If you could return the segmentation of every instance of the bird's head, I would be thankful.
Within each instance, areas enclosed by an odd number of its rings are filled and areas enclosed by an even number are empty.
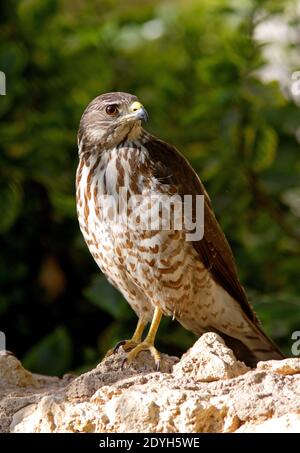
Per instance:
[[[96,145],[100,148],[112,148],[123,142],[124,140],[138,138],[141,132],[141,124],[142,120],[147,121],[148,115],[145,109],[135,96],[127,93],[117,92],[112,92],[101,95],[97,97],[88,105],[81,118],[78,136],[78,141],[79,145],[83,139],[91,145]]]

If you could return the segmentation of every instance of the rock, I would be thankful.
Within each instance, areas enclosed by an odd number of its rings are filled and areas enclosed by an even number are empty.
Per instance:
[[[279,374],[286,375],[290,375],[299,374],[300,372],[300,360],[297,358],[288,358],[290,359],[278,360],[271,360],[267,362],[260,362],[256,365],[258,369]]]
[[[11,353],[5,351],[1,351],[0,356],[0,389],[7,385],[8,387],[15,386],[20,387],[33,386],[37,385],[37,381],[36,381],[31,373],[23,368],[19,360]]]
[[[181,359],[162,355],[161,372],[154,371],[154,363],[147,352],[141,353],[133,365],[122,370],[121,365],[126,355],[121,348],[116,355],[106,358],[94,369],[76,378],[68,375],[62,379],[36,375],[26,371],[15,357],[6,355],[0,356],[0,432],[183,432],[299,432],[300,420],[300,359],[293,358],[280,361],[260,362],[256,369],[248,369],[244,363],[238,361],[219,336],[212,332],[203,335]]]
[[[273,433],[300,433],[300,414],[294,413],[290,414],[286,414],[281,417],[275,417],[258,424],[247,423],[237,430],[236,432],[245,433],[262,433],[266,432]]]
[[[246,373],[249,369],[243,362],[237,361],[233,353],[225,344],[221,337],[214,333],[207,333],[200,338],[188,352],[183,355],[179,363],[174,366],[174,373],[179,377],[188,377],[196,382],[210,382],[219,380],[232,378]]]

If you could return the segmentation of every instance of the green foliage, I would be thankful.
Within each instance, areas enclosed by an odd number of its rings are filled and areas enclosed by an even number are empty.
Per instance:
[[[261,80],[257,72],[265,65],[264,46],[254,40],[255,22],[290,14],[290,27],[299,27],[299,17],[293,11],[293,2],[248,0],[238,2],[230,0],[149,1],[145,2],[108,0],[99,1],[43,0],[6,0],[0,8],[0,69],[6,73],[7,95],[0,98],[0,190],[1,210],[0,301],[1,329],[7,333],[8,348],[16,352],[30,369],[51,374],[61,374],[72,369],[83,370],[93,365],[106,350],[121,338],[130,337],[136,321],[133,313],[118,293],[109,286],[94,264],[79,232],[75,211],[74,179],[77,163],[76,132],[83,109],[94,96],[107,91],[125,91],[137,94],[150,112],[149,131],[175,144],[187,157],[200,175],[210,194],[218,217],[233,247],[241,279],[267,331],[289,355],[291,332],[300,326],[300,291],[299,266],[300,244],[299,211],[300,171],[299,148],[296,135],[300,122],[300,110],[281,90],[276,82],[268,83]],[[194,338],[177,324],[166,319],[159,333],[160,349],[170,353],[184,352]],[[288,57],[293,49],[287,46],[285,52]]]
[[[111,285],[108,282],[104,277],[95,276],[94,280],[85,292],[85,296],[93,303],[100,308],[108,313],[113,317],[121,319],[129,316],[126,316],[128,312],[125,307],[121,302],[122,298],[121,294]]]
[[[65,328],[59,327],[49,334],[31,348],[29,352],[23,357],[23,363],[25,367],[37,373],[61,375],[72,363],[72,342],[70,336]]]
[[[10,229],[16,220],[19,214],[21,208],[22,196],[21,190],[18,184],[14,183],[6,182],[0,189],[1,194],[2,214],[0,220],[0,231],[4,232]]]

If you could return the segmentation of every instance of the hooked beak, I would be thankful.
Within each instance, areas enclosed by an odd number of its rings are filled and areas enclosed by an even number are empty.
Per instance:
[[[149,118],[148,114],[146,110],[140,102],[136,101],[131,104],[130,109],[132,117],[133,117],[138,120],[143,120],[146,122],[147,122]]]

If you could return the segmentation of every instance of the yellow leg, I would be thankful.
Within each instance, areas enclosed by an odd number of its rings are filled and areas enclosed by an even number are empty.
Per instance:
[[[137,324],[136,329],[131,339],[132,342],[136,343],[140,343],[142,338],[142,335],[146,326],[146,324],[140,319],[139,319]]]
[[[104,357],[108,357],[118,352],[119,348],[122,346],[125,351],[135,348],[141,341],[143,332],[146,326],[146,324],[140,319],[139,319],[134,333],[131,339],[129,340],[123,340],[118,342],[114,348],[109,350]]]
[[[154,359],[156,365],[156,369],[159,370],[160,364],[160,354],[154,346],[155,337],[162,317],[162,313],[160,308],[156,307],[154,313],[152,321],[150,326],[149,331],[144,341],[140,343],[129,352],[127,357],[123,363],[123,367],[126,363],[130,365],[137,356],[138,356],[141,351],[149,350],[149,351]]]

